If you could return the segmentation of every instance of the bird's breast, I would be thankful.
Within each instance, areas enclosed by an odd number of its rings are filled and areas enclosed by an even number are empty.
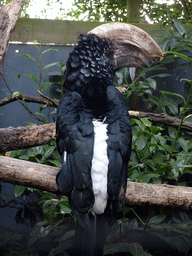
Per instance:
[[[107,153],[107,138],[108,140],[107,131],[107,124],[98,120],[93,120],[94,132],[94,143],[93,154],[91,170],[92,186],[95,198],[95,202],[91,210],[92,214],[100,214],[104,213],[105,207],[106,209],[108,195],[107,194],[107,183],[108,169],[109,161]]]

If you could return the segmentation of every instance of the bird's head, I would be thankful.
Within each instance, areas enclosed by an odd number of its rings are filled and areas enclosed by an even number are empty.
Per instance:
[[[135,26],[123,23],[109,23],[99,26],[92,30],[86,35],[81,35],[74,49],[70,54],[67,64],[67,68],[65,72],[65,80],[64,87],[70,91],[76,91],[80,93],[87,107],[94,110],[95,116],[98,116],[105,111],[105,107],[107,106],[107,87],[113,84],[113,74],[116,69],[127,66],[132,67],[139,67],[148,66],[148,58],[153,60],[156,57],[163,58],[163,54],[157,43],[153,40],[151,36],[141,29]]]
[[[148,33],[141,29],[136,26],[124,23],[115,22],[113,23],[109,23],[101,25],[88,32],[88,34],[95,34],[100,38],[104,38],[108,39],[115,45],[115,49],[113,58],[115,63],[114,68],[115,69],[127,66],[132,67],[141,67],[148,66],[148,62],[147,57],[153,61],[156,57],[162,60],[163,56],[163,52],[158,45]]]

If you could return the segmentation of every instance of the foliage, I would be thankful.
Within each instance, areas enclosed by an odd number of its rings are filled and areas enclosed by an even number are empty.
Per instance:
[[[121,1],[117,0],[115,1],[110,1],[106,0],[100,1],[92,0],[94,1],[85,0],[87,1],[79,0],[75,2],[76,10],[73,10],[66,15],[71,16],[77,19],[81,18],[82,13],[86,20],[87,19],[93,21],[99,21],[103,19],[108,22],[113,21],[125,21],[127,16],[126,0]]]
[[[41,45],[38,46],[34,40],[34,45],[38,51],[39,53],[39,59],[37,59],[28,54],[21,54],[18,56],[24,56],[28,58],[32,61],[34,61],[37,63],[39,70],[38,78],[31,74],[22,74],[32,80],[37,84],[38,84],[39,90],[41,92],[45,91],[47,88],[48,92],[48,98],[50,95],[50,86],[54,85],[54,82],[50,82],[49,79],[48,67],[49,68],[55,66],[59,66],[61,71],[56,73],[57,72],[53,73],[56,74],[60,76],[60,81],[57,83],[61,86],[62,86],[64,81],[63,76],[63,70],[65,69],[65,65],[61,62],[62,63],[56,62],[52,63],[42,67],[42,59],[43,55],[51,51],[58,51],[57,49],[49,48],[43,51],[41,49]],[[49,123],[49,118],[50,116],[48,111],[48,118],[46,118],[42,111],[47,108],[47,104],[42,107],[40,105],[39,112],[35,113],[33,113],[33,116],[38,120],[44,123]],[[46,82],[42,84],[42,72],[45,71],[46,71],[47,76],[47,80]],[[25,104],[26,109],[29,111],[29,109],[27,106],[27,104]],[[20,78],[21,74],[18,74],[18,78]],[[59,93],[63,91],[59,89]]]
[[[184,23],[190,22],[192,19],[192,5],[191,1],[187,0],[184,1],[180,0],[174,0],[174,3],[170,4],[169,1],[162,1],[162,3],[157,2],[153,0],[145,0],[143,6],[142,13],[143,17],[147,14],[151,20],[155,23],[162,23],[163,25],[167,24],[171,24],[172,20],[176,19],[181,21]]]
[[[83,17],[83,19],[87,19],[93,21],[99,21],[103,20],[107,22],[112,21],[127,21],[127,1],[125,0],[121,1],[117,0],[99,0],[101,1],[93,0],[79,0],[75,2],[75,8],[73,8],[71,12],[67,12],[67,17],[70,16],[76,19]],[[170,24],[173,19],[179,19],[186,23],[192,19],[192,2],[188,1],[175,0],[173,4],[170,4],[168,1],[160,3],[153,0],[144,0],[141,5],[140,10],[141,19],[145,20],[146,14],[150,19],[154,23]]]
[[[21,245],[16,248],[24,253],[34,255],[38,255],[40,243],[47,244],[47,237],[50,233],[54,236],[58,235],[58,232],[62,233],[61,240],[63,239],[67,240],[63,243],[68,243],[72,234],[71,231],[71,227],[73,222],[71,216],[71,212],[67,198],[36,189],[15,185],[14,188],[14,194],[11,199],[9,195],[0,195],[1,207],[12,207],[18,209],[15,219],[17,224],[21,224],[29,227],[32,231],[30,237],[28,238],[28,242],[25,241],[26,246],[23,247],[23,236],[19,237],[17,243]],[[40,45],[34,44],[39,53],[39,57],[38,59],[28,54],[21,54],[20,56],[26,57],[31,61],[36,62],[39,68],[39,73],[37,77],[31,74],[23,74],[25,76],[34,81],[38,86],[40,92],[48,91],[48,96],[50,96],[49,88],[55,83],[49,81],[49,75],[60,76],[56,84],[60,84],[60,88],[58,88],[58,93],[63,94],[63,89],[61,89],[64,81],[63,72],[65,65],[62,63],[55,62],[42,67],[42,58],[46,53],[56,49],[49,48],[44,51],[43,52]],[[58,167],[61,167],[60,157],[58,152],[56,149],[56,141],[52,141],[45,145],[34,147],[27,150],[16,150],[9,152],[9,157],[11,157],[25,160]],[[48,114],[48,118],[41,112],[48,107],[47,105],[43,106],[39,105],[39,112],[35,114],[31,112],[26,103],[24,108],[38,120],[44,123],[49,123],[49,111]],[[9,253],[13,251],[12,246],[15,242],[14,238],[9,241],[8,242],[5,237],[0,240],[5,242],[4,250]],[[58,237],[56,237],[54,245],[55,247],[54,251],[61,251],[62,246],[59,245]],[[59,66],[61,71],[59,72],[48,72],[48,68],[53,67],[54,66]],[[47,76],[47,81],[42,84],[42,72],[46,72]],[[20,92],[14,92],[12,96],[17,97]],[[70,230],[64,227],[69,223]],[[26,122],[27,124],[33,125],[37,123]],[[31,245],[33,248],[29,249],[27,245]],[[43,219],[45,220],[39,223],[39,219]],[[64,235],[63,230],[69,233]],[[22,75],[18,74],[18,79]],[[51,250],[49,244],[49,252]],[[35,240],[35,235],[37,235]]]
[[[28,18],[29,16],[27,13],[27,8],[29,7],[30,1],[31,0],[25,0],[25,2],[22,9],[20,16],[23,17],[24,17]],[[7,4],[11,2],[13,0],[0,0],[0,7],[4,5],[5,4]]]
[[[189,179],[185,179],[186,175],[191,175],[192,160],[192,144],[191,133],[181,131],[181,124],[186,120],[190,120],[191,116],[192,82],[188,79],[184,79],[189,88],[187,99],[178,93],[174,93],[162,91],[160,99],[153,94],[157,89],[156,78],[164,79],[169,76],[165,66],[169,63],[173,62],[176,56],[186,60],[185,66],[191,68],[192,58],[177,52],[181,48],[187,50],[191,49],[191,44],[187,41],[191,35],[191,31],[186,31],[183,25],[179,21],[174,21],[174,26],[168,35],[162,38],[167,50],[171,50],[163,61],[139,71],[133,68],[126,68],[117,72],[115,82],[117,86],[122,86],[127,88],[125,95],[126,99],[134,94],[136,94],[144,99],[147,108],[155,112],[163,112],[180,118],[181,122],[178,129],[168,126],[153,123],[145,118],[131,120],[133,136],[132,154],[129,164],[128,176],[130,181],[157,183],[162,183],[178,185],[190,185]],[[129,252],[129,254],[134,256],[141,255],[152,255],[157,252],[154,250],[147,251],[149,244],[143,243],[142,237],[145,237],[145,241],[156,241],[160,244],[169,246],[175,254],[182,253],[187,253],[192,247],[192,229],[192,215],[182,212],[175,211],[171,213],[166,211],[142,209],[137,211],[126,207],[126,218],[117,223],[112,227],[112,231],[107,238],[107,243],[104,250],[105,255],[112,254],[119,252]],[[23,208],[18,210],[17,219],[18,223],[23,223],[31,227],[31,233],[28,239],[29,248],[24,249],[32,255],[37,255],[46,248],[47,255],[55,255],[63,252],[71,246],[74,233],[74,223],[73,219],[67,198],[62,196],[58,196],[54,194],[20,186],[15,186],[14,194],[14,198],[20,198]],[[60,167],[60,158],[56,148],[56,143],[52,142],[48,144],[32,148],[28,151],[19,150],[10,152],[10,157],[15,157],[44,164]],[[43,54],[38,47],[40,59],[38,60],[29,55],[23,55],[39,65],[39,77],[26,75],[38,85],[40,89],[52,86],[48,80],[43,86],[41,80],[42,69],[41,64],[41,58]],[[26,201],[26,196],[32,192],[36,194],[36,205]],[[38,209],[40,214],[44,216],[43,221],[36,223],[34,216],[34,209]],[[7,197],[1,197],[1,202],[8,205],[9,201]],[[178,107],[178,98],[182,104]],[[149,76],[151,71],[156,73]],[[17,241],[13,236],[13,242]],[[47,69],[51,64],[43,69]],[[17,250],[22,251],[22,247]]]
[[[153,95],[154,91],[158,88],[155,78],[164,78],[168,76],[165,65],[172,62],[175,58],[179,57],[187,62],[179,67],[191,68],[192,58],[177,52],[169,51],[164,54],[168,54],[164,60],[155,65],[151,65],[148,69],[143,69],[139,72],[134,68],[125,68],[117,72],[116,85],[125,87],[128,90],[124,94],[126,98],[131,97],[134,93],[145,100],[146,107],[154,112],[176,116],[180,118],[180,124],[177,129],[171,126],[157,124],[155,125],[146,118],[132,119],[132,131],[133,135],[132,152],[129,164],[128,175],[130,181],[150,183],[163,183],[181,186],[191,186],[192,148],[191,132],[181,132],[181,125],[186,120],[191,120],[191,111],[192,107],[191,103],[192,95],[192,81],[186,78],[180,80],[186,82],[188,86],[187,98],[177,93],[162,91],[160,98]],[[136,242],[135,247],[141,245],[146,246],[139,238],[145,236],[147,241],[147,236],[151,241],[151,233],[154,240],[158,239],[163,245],[168,244],[175,252],[186,253],[192,248],[192,232],[191,228],[192,222],[192,216],[186,213],[176,212],[172,213],[162,211],[158,213],[157,211],[147,213],[137,211],[127,208],[127,219],[122,220],[121,225],[117,224],[112,228],[114,229],[109,238],[109,244],[107,248],[115,252],[117,247],[121,250],[129,251],[129,244],[124,245],[122,242],[129,241],[134,237]],[[190,35],[190,31],[187,32],[180,22],[174,21],[175,26],[172,28],[176,33],[177,43],[173,44],[172,33],[169,38],[166,36],[168,49],[177,50],[191,50],[192,45],[184,40],[181,31],[185,31],[185,36]],[[138,215],[145,215],[145,223]],[[156,71],[155,75],[148,76],[154,70]],[[130,211],[134,211],[134,215],[130,218]],[[180,29],[181,36],[178,35]],[[117,242],[113,246],[113,241]],[[180,103],[178,106],[178,99]]]
[[[160,34],[156,39],[159,43],[160,46],[162,50],[167,51],[171,51],[169,50],[176,51],[187,51],[192,52],[192,45],[189,40],[192,36],[192,30],[191,28],[188,32],[186,29],[183,24],[179,21],[177,20],[173,20],[173,26],[168,29],[169,30],[152,31],[153,33],[157,32]]]
[[[178,116],[181,120],[180,125],[177,129],[170,126],[154,126],[147,118],[141,118],[140,120],[132,119],[133,149],[129,165],[129,179],[133,181],[161,183],[179,184],[179,178],[185,173],[189,173],[192,166],[191,155],[192,155],[191,138],[191,134],[181,132],[181,125],[186,119],[190,120],[191,116],[189,114],[192,108],[191,104],[192,94],[192,81],[183,78],[181,81],[186,81],[190,89],[188,92],[186,99],[180,94],[163,91],[162,90],[160,99],[152,94],[157,88],[157,86],[155,78],[163,78],[169,76],[166,72],[164,65],[173,61],[176,55],[177,56],[189,62],[184,65],[189,68],[191,67],[192,59],[189,57],[179,53],[170,51],[166,54],[172,54],[173,57],[168,56],[162,61],[156,65],[152,65],[148,68],[144,68],[135,79],[135,69],[131,68],[125,68],[117,73],[117,80],[116,84],[128,88],[125,97],[130,97],[134,92],[145,100],[147,109],[151,110],[154,112],[161,113],[163,112],[169,115]],[[170,48],[175,50],[186,49],[192,49],[192,45],[188,42],[186,43],[180,37],[174,47]],[[185,35],[190,34],[179,21],[174,21],[176,33],[180,30],[185,31]],[[156,74],[149,77],[148,73],[155,70]],[[131,84],[127,83],[129,76],[132,82]],[[181,100],[179,109],[177,99]],[[169,42],[172,46],[171,36]]]
[[[49,10],[57,8],[57,19],[69,19],[78,20],[103,21],[107,22],[114,21],[127,21],[127,0],[88,0],[78,0],[74,1],[73,7],[69,10],[65,8],[65,4],[60,0],[45,1],[41,11],[45,17]],[[171,24],[173,19],[178,19],[184,23],[189,23],[192,19],[192,5],[191,1],[187,0],[174,0],[174,2],[170,4],[169,1],[162,1],[160,3],[155,0],[145,0],[141,1],[140,14],[142,20],[145,20],[147,15],[152,22],[152,23]],[[28,7],[34,3],[30,0],[26,0],[21,15],[23,17],[29,17]],[[0,0],[0,6],[6,3],[10,2],[10,0]]]
[[[117,250],[120,252],[129,252],[133,255],[153,255],[153,252],[157,254],[156,250],[160,245],[162,248],[161,253],[156,255],[178,255],[178,252],[187,254],[187,253],[192,247],[192,235],[191,237],[192,229],[192,216],[187,214],[183,212],[176,212],[172,214],[165,211],[161,211],[157,214],[158,213],[152,210],[148,216],[144,216],[145,210],[142,215],[142,219],[138,216],[136,218],[129,213],[129,218],[125,218],[119,222],[113,225],[112,231],[108,237],[106,246],[104,251],[106,255],[108,252],[113,253]],[[143,249],[141,245],[146,248],[151,245],[150,254]],[[163,252],[164,248],[166,248],[166,245],[170,246],[173,250]],[[127,243],[124,241],[132,241],[136,241],[133,243]],[[145,222],[142,220],[145,219]],[[143,236],[145,239],[143,240]]]

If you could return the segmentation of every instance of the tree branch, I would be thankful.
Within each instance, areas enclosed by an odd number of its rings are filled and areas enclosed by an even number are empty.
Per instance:
[[[54,107],[58,107],[59,103],[60,100],[54,99],[52,99],[47,96],[46,96],[43,94],[38,90],[37,91],[42,97],[43,98],[47,101],[47,105],[50,106]]]
[[[50,141],[55,139],[56,135],[56,128],[55,123],[49,123],[51,124],[37,125],[33,126],[19,127],[15,128],[13,127],[9,127],[5,129],[0,129],[0,152],[4,152],[12,150],[28,148],[48,143]]]
[[[8,4],[4,4],[6,5],[1,6],[0,11],[0,73],[2,70],[2,68],[4,60],[8,47],[10,38],[14,30],[16,24],[18,20],[20,13],[25,2],[25,0],[13,0]]]
[[[4,152],[18,149],[22,149],[36,146],[45,144],[56,138],[56,128],[54,122],[49,124],[23,127],[13,128],[15,127],[3,128],[0,129],[0,152]],[[133,118],[141,118],[145,117],[154,122],[164,123],[164,124],[173,126],[178,127],[180,123],[180,119],[166,115],[165,113],[159,114],[150,113],[134,111],[129,111],[130,117]],[[192,122],[185,121],[182,125],[182,130],[192,131]]]
[[[129,114],[131,118],[147,118],[151,121],[157,123],[157,122],[172,126],[176,127],[177,128],[179,127],[181,120],[179,118],[175,117],[168,116],[166,113],[159,113],[161,114],[152,113],[137,111],[129,111]],[[192,131],[192,122],[184,121],[181,128],[184,130],[188,131]]]
[[[44,96],[43,98],[39,97],[32,96],[28,96],[21,93],[20,92],[18,96],[14,96],[14,94],[11,95],[1,100],[0,101],[0,106],[3,106],[10,103],[15,101],[20,100],[27,102],[37,103],[42,104],[46,104],[48,106],[53,107],[57,107],[59,103],[59,100],[55,99],[51,99],[43,95]]]
[[[188,17],[190,16],[190,12],[188,8],[187,4],[185,0],[181,0],[182,3],[186,12]]]
[[[173,209],[184,210],[183,211],[192,209],[192,188],[186,187],[165,185],[163,184],[152,184],[132,182],[127,183],[126,201],[126,205],[131,206],[154,206],[160,208],[169,208]],[[50,192],[55,193],[60,193],[57,186],[56,181],[56,176],[59,170],[59,168],[16,159],[7,157],[0,156],[0,180],[6,182],[36,188]]]

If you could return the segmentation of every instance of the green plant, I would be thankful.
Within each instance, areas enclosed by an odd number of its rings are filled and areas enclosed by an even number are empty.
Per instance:
[[[192,80],[184,78],[180,80],[186,82],[188,86],[187,98],[177,93],[173,93],[166,91],[161,91],[160,99],[152,94],[156,89],[156,84],[155,77],[167,77],[166,70],[164,64],[171,63],[175,57],[188,61],[179,68],[187,67],[191,68],[192,58],[174,51],[175,52],[166,52],[167,56],[163,61],[154,66],[149,66],[149,71],[154,68],[158,73],[151,77],[147,75],[148,70],[144,69],[139,72],[132,68],[125,68],[117,73],[116,85],[126,87],[125,97],[129,97],[135,93],[145,99],[148,107],[150,105],[154,112],[161,113],[165,113],[169,115],[180,117],[180,125],[176,128],[169,125],[155,124],[150,121],[146,118],[132,119],[132,130],[133,136],[132,153],[129,164],[128,175],[130,181],[150,183],[163,183],[181,186],[186,186],[191,185],[191,181],[187,178],[191,177],[192,157],[192,143],[191,132],[186,132],[180,128],[185,120],[191,121]],[[156,238],[162,245],[166,244],[172,249],[174,253],[183,253],[187,255],[188,251],[192,249],[191,231],[192,223],[192,215],[188,213],[173,211],[173,212],[143,209],[141,211],[128,208],[126,208],[126,218],[113,226],[113,230],[108,238],[108,244],[106,248],[106,254],[118,251],[128,252],[132,255],[138,255],[130,250],[131,246],[140,250],[141,255],[147,253],[139,246],[146,246],[139,238],[144,237],[150,241],[152,236],[155,242]],[[191,49],[191,44],[181,40],[173,49],[180,50],[181,48],[187,50]],[[130,244],[130,239],[132,242],[133,236],[135,241],[134,245]],[[178,106],[178,98],[182,105]],[[153,250],[148,251],[153,255]],[[176,26],[180,23],[175,22]],[[186,36],[189,37],[191,32]]]
[[[156,65],[152,65],[147,69],[143,69],[138,74],[134,68],[125,68],[117,73],[116,85],[128,88],[124,96],[129,97],[134,93],[145,99],[148,105],[154,105],[158,112],[163,112],[180,118],[180,124],[178,128],[166,125],[156,124],[145,118],[136,119],[132,119],[133,145],[131,158],[129,163],[128,176],[130,181],[173,184],[178,186],[182,185],[187,186],[188,182],[181,179],[184,174],[191,174],[192,160],[192,143],[191,134],[181,130],[182,123],[186,120],[190,120],[191,116],[192,81],[188,79],[185,79],[189,86],[189,90],[187,99],[176,93],[172,93],[163,91],[160,99],[154,96],[153,93],[156,89],[156,77],[163,78],[169,75],[166,71],[164,64],[173,61],[174,56],[187,60],[191,63],[192,59],[177,52],[168,52],[169,55],[161,62]],[[175,254],[180,253],[186,253],[191,249],[192,217],[191,213],[178,212],[174,211],[170,212],[166,211],[142,209],[141,212],[126,207],[126,217],[122,221],[117,223],[112,227],[112,231],[107,238],[107,243],[105,249],[105,255],[120,252],[126,252],[133,256],[140,255],[153,255],[153,251],[147,251],[139,238],[144,237],[149,241],[153,237],[163,244],[167,244],[173,249]],[[72,240],[74,233],[74,224],[67,198],[50,193],[34,190],[39,196],[39,206],[44,216],[44,220],[36,224],[33,228],[29,238],[29,244],[31,248],[39,248],[41,244],[46,244],[46,239],[53,241],[54,250],[48,243],[49,255],[55,255],[62,252],[72,245]],[[60,161],[58,153],[55,149],[56,145],[54,141],[46,145],[40,146],[30,149],[28,153],[21,150],[11,152],[11,156],[31,161],[60,167]],[[16,196],[21,196],[25,198],[26,194],[33,190],[16,185],[15,192]],[[147,71],[157,71],[158,73],[149,77]],[[175,99],[179,99],[183,103],[180,108]],[[24,211],[19,215],[23,217]],[[39,253],[36,249],[34,253]],[[135,239],[134,243],[131,239]]]
[[[191,28],[188,32],[182,22],[178,20],[173,20],[173,26],[172,26],[167,30],[166,31],[164,30],[152,31],[152,33],[156,33],[157,32],[161,34],[155,38],[158,42],[160,46],[163,51],[169,51],[171,50],[176,52],[177,51],[187,51],[192,52],[192,45],[190,41],[189,41],[192,36],[192,30]]]
[[[133,152],[130,160],[129,177],[131,180],[145,182],[170,182],[176,184],[180,176],[185,172],[189,172],[192,165],[191,157],[192,153],[190,144],[192,140],[189,136],[181,134],[181,126],[185,120],[192,116],[187,114],[191,111],[192,107],[190,103],[192,98],[192,81],[185,79],[180,80],[184,80],[189,84],[190,88],[187,100],[181,95],[174,93],[162,91],[164,102],[155,97],[150,98],[153,102],[154,98],[159,110],[164,112],[171,111],[174,115],[178,114],[180,117],[180,124],[178,129],[171,127],[161,127],[155,126],[148,120],[144,118],[132,120],[133,144]],[[167,53],[172,54],[189,61],[192,62],[192,59],[182,54],[175,52],[169,52]],[[178,98],[182,100],[183,106],[179,109],[173,98]],[[165,96],[171,96],[172,100],[167,97]],[[166,136],[162,133],[166,132]],[[142,95],[143,91],[140,92]],[[164,108],[164,104],[166,104]]]
[[[118,1],[120,0],[105,0],[101,1],[93,0],[76,0],[71,10],[65,10],[64,15],[65,19],[69,17],[77,20],[81,19],[83,20],[87,19],[93,21],[99,21],[103,20],[108,22],[113,21],[127,21],[127,13],[135,10],[127,10],[128,4],[127,0]],[[171,24],[173,19],[177,19],[181,20],[186,23],[191,21],[191,13],[192,5],[190,1],[184,1],[184,5],[182,0],[175,0],[174,3],[170,3],[170,1],[166,1],[161,2],[152,0],[145,0],[141,2],[138,1],[134,3],[137,8],[139,4],[139,10],[141,18],[141,21],[145,20],[147,16],[153,23],[157,23],[165,25],[166,24]]]
[[[64,68],[65,70],[65,65],[61,62],[55,62],[42,67],[42,57],[47,53],[51,51],[58,51],[57,49],[49,48],[43,51],[42,52],[41,45],[37,45],[35,41],[34,43],[34,47],[38,50],[39,56],[39,60],[34,57],[28,54],[21,54],[18,56],[24,56],[37,63],[39,71],[38,77],[35,76],[31,74],[22,74],[35,82],[38,86],[40,92],[44,92],[47,88],[48,93],[48,97],[50,97],[50,87],[55,83],[49,81],[49,77],[48,68],[55,66],[59,66],[60,68],[60,72],[54,72],[55,76],[56,74],[60,76],[60,81],[57,83],[62,86],[64,81],[63,74]],[[49,123],[50,111],[48,111],[48,117],[44,117],[46,116],[41,112],[47,108],[47,105],[41,106],[40,104],[39,111],[40,112],[33,113],[33,116],[38,120],[44,123]],[[44,83],[42,83],[42,75],[45,70],[47,77],[47,81]],[[14,95],[16,98],[20,92],[15,92]],[[26,103],[25,105],[26,109],[31,113],[28,108]],[[21,74],[17,74],[19,79],[21,75]],[[58,92],[61,92],[60,88]],[[52,112],[55,113],[55,112],[56,111]]]

